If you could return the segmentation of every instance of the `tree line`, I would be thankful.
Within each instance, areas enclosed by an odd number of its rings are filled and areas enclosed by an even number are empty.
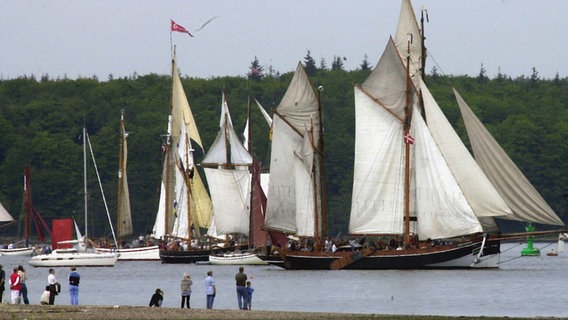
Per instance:
[[[0,81],[0,201],[16,219],[21,216],[24,166],[30,166],[32,173],[32,197],[34,206],[48,223],[54,218],[73,217],[80,226],[83,222],[83,188],[82,127],[87,127],[106,197],[113,219],[116,211],[119,129],[121,111],[125,112],[126,129],[129,133],[128,176],[135,235],[152,230],[158,206],[162,160],[161,147],[167,127],[167,116],[170,104],[171,80],[169,76],[150,74],[141,76],[100,81],[96,79],[57,79],[26,77]],[[564,219],[568,208],[568,175],[568,84],[568,78],[541,79],[534,69],[531,76],[513,79],[501,74],[491,79],[482,72],[476,77],[439,75],[434,68],[426,80],[432,93],[460,136],[465,137],[465,131],[451,88],[456,88],[554,210]],[[361,83],[371,72],[366,58],[358,70],[346,71],[341,68],[316,68],[309,71],[313,87],[323,86],[324,127],[330,236],[347,233],[351,199],[355,121],[354,112],[353,83]],[[269,113],[279,104],[294,72],[264,76],[262,67],[256,58],[245,77],[183,78],[183,83],[206,149],[211,145],[217,133],[221,102],[221,91],[225,90],[235,129],[242,131],[246,123],[248,96],[257,99]],[[108,236],[110,232],[96,177],[89,164],[89,235]],[[253,105],[253,144],[255,153],[267,169],[270,158],[269,127]],[[19,218],[19,228],[1,228],[0,233],[4,237],[20,234],[23,219]],[[308,66],[316,66],[308,53],[303,62]],[[197,150],[197,160],[202,159],[203,151]]]

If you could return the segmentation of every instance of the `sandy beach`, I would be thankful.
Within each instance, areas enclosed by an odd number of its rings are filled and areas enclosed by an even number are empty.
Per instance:
[[[286,312],[262,311],[219,310],[164,308],[131,307],[125,306],[64,306],[18,305],[0,304],[0,318],[17,320],[32,319],[38,320],[47,319],[81,319],[85,320],[94,319],[116,320],[133,319],[217,319],[240,320],[262,319],[299,320],[355,319],[364,320],[370,319],[379,320],[422,320],[445,319],[476,320],[474,319],[493,320],[504,319],[511,320],[528,318],[496,317],[455,317],[433,316],[391,315],[360,314],[330,313]],[[556,318],[537,318],[541,319],[558,319]]]

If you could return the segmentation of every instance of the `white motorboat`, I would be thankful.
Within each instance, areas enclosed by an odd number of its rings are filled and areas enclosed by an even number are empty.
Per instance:
[[[35,267],[73,267],[71,266],[80,267],[110,267],[114,265],[118,259],[118,254],[114,253],[81,252],[73,248],[74,249],[55,249],[52,253],[39,255],[35,256],[29,261],[29,265]]]
[[[268,263],[259,258],[256,254],[248,252],[242,253],[224,253],[216,255],[210,255],[209,260],[210,264],[215,265],[267,265]]]
[[[159,252],[159,248],[158,244],[153,246],[142,247],[134,248],[112,249],[104,248],[96,248],[96,251],[100,253],[118,253],[119,255],[118,260],[129,261],[152,260],[160,260]]]

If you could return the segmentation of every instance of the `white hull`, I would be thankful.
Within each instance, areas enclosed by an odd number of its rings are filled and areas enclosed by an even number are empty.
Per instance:
[[[99,267],[114,266],[118,258],[118,254],[114,253],[77,252],[73,250],[68,251],[64,250],[55,250],[51,253],[34,256],[29,262],[29,265],[35,267],[70,267],[74,266],[79,267]]]
[[[435,268],[471,268],[476,269],[495,268],[499,268],[500,254],[491,254],[483,256],[479,259],[474,255],[470,255],[459,258],[449,261],[442,263],[428,265],[428,267]]]
[[[0,255],[7,256],[31,256],[35,249],[34,247],[28,247],[24,248],[6,249],[0,249]]]
[[[210,264],[215,265],[267,265],[268,263],[260,259],[256,254],[248,253],[228,253],[220,255],[210,255],[209,260]]]
[[[156,244],[156,246],[142,247],[138,248],[118,249],[119,250],[114,249],[98,248],[95,250],[100,253],[118,253],[119,255],[118,260],[127,261],[155,260],[160,260],[159,253],[159,248]]]

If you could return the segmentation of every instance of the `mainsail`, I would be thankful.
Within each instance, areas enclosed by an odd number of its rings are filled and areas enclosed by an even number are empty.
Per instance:
[[[122,113],[120,123],[120,141],[119,160],[118,183],[118,188],[117,231],[117,235],[119,238],[131,235],[133,231],[130,202],[127,174],[127,140],[128,134],[125,129],[124,122],[124,113]]]
[[[288,88],[282,100],[276,109],[273,116],[273,130],[270,169],[270,177],[265,224],[265,228],[301,236],[321,237],[323,232],[324,206],[322,206],[322,192],[324,188],[321,177],[322,173],[322,167],[321,118],[321,109],[318,98],[301,63],[299,63]]]
[[[233,127],[225,94],[223,92],[219,129],[219,133],[203,160],[201,164],[204,168],[211,194],[214,211],[215,229],[218,234],[239,233],[249,235],[250,190],[251,186],[249,168],[252,164],[252,157],[243,145]]]

